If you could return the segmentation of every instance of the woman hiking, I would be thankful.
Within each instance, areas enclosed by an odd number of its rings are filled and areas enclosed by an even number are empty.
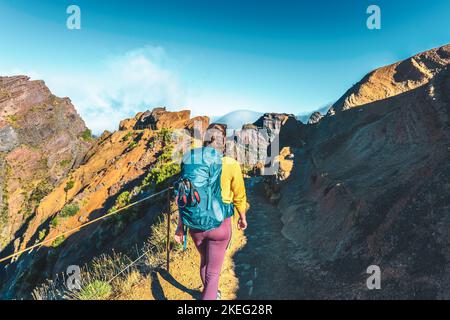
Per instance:
[[[238,228],[244,231],[247,227],[246,213],[247,207],[247,200],[244,182],[240,166],[237,161],[230,157],[224,156],[226,141],[226,131],[224,127],[219,125],[211,125],[207,130],[203,147],[188,151],[183,158],[181,176],[177,189],[177,201],[179,208],[178,226],[175,235],[175,241],[186,244],[187,228],[200,255],[200,275],[203,285],[202,300],[215,300],[220,299],[220,291],[218,291],[219,279],[225,254],[231,239],[232,233],[231,217],[236,213],[239,215]]]

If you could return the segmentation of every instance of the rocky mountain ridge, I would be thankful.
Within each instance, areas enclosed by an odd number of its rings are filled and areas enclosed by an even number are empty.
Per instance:
[[[0,77],[0,212],[2,212],[1,237],[0,248],[4,248],[10,240],[14,238],[14,234],[33,214],[34,209],[45,194],[49,192],[68,173],[71,168],[76,168],[81,162],[85,152],[90,147],[91,141],[90,133],[68,98],[58,98],[52,94],[43,81],[31,81],[27,76],[17,76],[13,77]]]
[[[450,62],[450,45],[446,45],[441,47],[426,51],[399,62],[383,67],[377,69],[368,74],[344,94],[328,111],[328,115],[330,115],[365,104],[395,96],[414,89],[426,84],[444,69]]]
[[[177,173],[180,166],[170,161],[172,147],[171,142],[172,130],[186,130],[186,135],[195,125],[205,129],[209,121],[207,117],[190,118],[190,111],[169,112],[162,108],[157,108],[152,111],[137,114],[134,118],[123,120],[120,125],[119,130],[112,133],[106,131],[94,142],[78,167],[72,169],[66,177],[39,203],[33,216],[22,231],[18,248],[24,248],[29,245],[55,236],[91,220],[112,210],[116,210],[153,192],[168,178]],[[150,228],[157,214],[164,210],[159,202],[138,207],[126,215],[93,225],[70,236],[58,240],[35,253],[32,258],[20,257],[18,262],[13,264],[8,271],[9,280],[3,289],[3,295],[25,297],[33,290],[32,283],[42,282],[47,278],[64,271],[67,265],[90,261],[93,257],[111,249],[126,250],[145,240],[149,236]]]

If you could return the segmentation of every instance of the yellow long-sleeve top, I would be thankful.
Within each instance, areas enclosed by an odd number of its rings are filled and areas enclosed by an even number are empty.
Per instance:
[[[238,162],[234,159],[229,157],[223,157],[222,160],[221,189],[223,203],[224,202],[229,204],[233,203],[236,210],[240,213],[244,213],[247,208],[247,199],[244,181],[240,166]]]

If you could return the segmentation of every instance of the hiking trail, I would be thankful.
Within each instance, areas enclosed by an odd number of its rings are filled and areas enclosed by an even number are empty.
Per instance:
[[[219,287],[221,291],[223,300],[240,299],[286,299],[294,297],[298,298],[303,296],[300,291],[302,286],[297,279],[301,278],[291,270],[285,260],[291,247],[290,241],[284,238],[281,233],[282,225],[280,218],[280,213],[276,206],[272,205],[265,199],[260,178],[250,178],[246,182],[248,201],[251,207],[247,214],[248,228],[244,233],[236,228],[237,218],[233,220],[233,233],[231,246],[227,252],[222,270]],[[169,300],[182,300],[199,299],[202,286],[199,273],[199,256],[194,245],[190,242],[186,251],[179,254],[171,263],[169,275],[165,270],[158,270],[147,276],[135,285],[126,293],[117,299]]]

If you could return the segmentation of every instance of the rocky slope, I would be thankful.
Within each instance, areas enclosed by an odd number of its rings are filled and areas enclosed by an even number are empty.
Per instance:
[[[378,70],[361,81],[356,94],[348,93],[335,106],[336,110],[348,110],[324,118],[317,124],[308,127],[305,148],[295,149],[295,167],[286,183],[281,187],[283,196],[279,204],[284,224],[283,234],[295,244],[289,259],[294,274],[305,273],[315,278],[317,284],[310,295],[322,298],[450,298],[448,290],[450,257],[449,245],[450,233],[450,96],[449,45],[416,56],[405,61]],[[368,275],[365,270],[371,265],[379,265],[382,273],[382,290],[367,291],[366,282]],[[354,87],[348,92],[356,92]]]
[[[132,201],[136,201],[160,188],[166,179],[177,173],[178,165],[170,161],[172,146],[171,140],[174,129],[187,130],[186,134],[196,126],[204,129],[210,120],[206,117],[190,118],[190,111],[168,112],[163,108],[158,108],[151,111],[137,114],[134,118],[121,121],[120,130],[112,133],[105,132],[95,142],[78,167],[73,169],[40,203],[33,218],[29,222],[22,232],[19,248],[50,238],[115,209],[119,209]],[[166,208],[156,198],[155,202],[143,204],[124,214],[90,226],[77,232],[72,235],[54,242],[29,255],[22,255],[19,260],[8,267],[4,275],[7,280],[3,285],[2,292],[3,297],[29,297],[33,288],[42,281],[64,271],[70,264],[81,265],[104,252],[108,252],[112,249],[119,251],[128,251],[148,238],[151,226],[156,216]]]
[[[71,168],[76,168],[80,163],[84,154],[90,145],[90,133],[68,98],[58,98],[51,93],[43,81],[30,81],[29,77],[21,76],[13,77],[0,77],[0,211],[1,215],[0,230],[0,251],[6,246],[26,220],[32,218],[36,207],[41,199],[68,173]]]
[[[328,113],[329,115],[361,105],[391,97],[417,88],[427,83],[450,63],[450,44],[442,47],[437,48],[421,53],[402,61],[378,69],[372,72],[367,75],[344,94],[331,108]]]

